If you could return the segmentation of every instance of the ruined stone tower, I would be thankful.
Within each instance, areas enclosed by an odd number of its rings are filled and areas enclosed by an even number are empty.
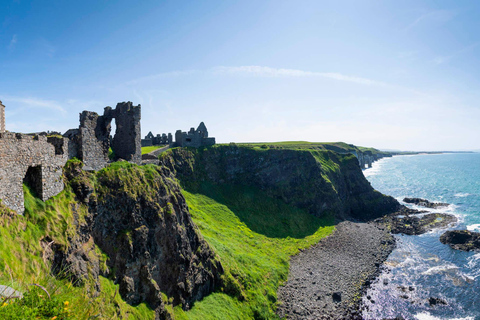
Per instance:
[[[6,132],[5,131],[5,107],[2,103],[2,101],[0,101],[0,133]]]
[[[105,108],[105,116],[115,118],[116,130],[112,143],[112,148],[115,154],[115,160],[122,159],[133,162],[139,163],[141,160],[141,127],[140,123],[141,117],[141,105],[134,106],[132,102],[127,102],[118,103],[115,109]]]

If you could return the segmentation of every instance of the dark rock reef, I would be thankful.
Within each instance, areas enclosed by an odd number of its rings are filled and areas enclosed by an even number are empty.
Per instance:
[[[440,237],[440,241],[444,244],[448,244],[453,249],[465,251],[480,250],[480,233],[466,230],[454,230],[452,231],[447,231]]]
[[[216,255],[203,238],[192,221],[184,198],[174,177],[168,169],[154,166],[140,167],[126,163],[120,163],[116,169],[107,168],[97,173],[95,184],[90,174],[81,170],[81,162],[68,162],[65,171],[65,177],[79,201],[74,205],[76,232],[72,235],[68,248],[53,245],[53,269],[72,279],[74,283],[82,284],[93,280],[94,288],[99,289],[98,274],[113,278],[118,285],[121,296],[130,304],[145,302],[156,311],[157,319],[167,319],[171,316],[167,311],[161,293],[165,294],[172,300],[173,305],[180,305],[185,309],[191,308],[194,302],[204,297],[221,285],[222,266]]]
[[[443,228],[457,221],[456,217],[452,215],[443,213],[425,213],[425,211],[420,211],[406,208],[402,208],[399,212],[385,216],[375,221],[385,223],[393,234],[420,235],[436,228]]]
[[[450,205],[447,203],[440,203],[438,202],[434,203],[429,201],[425,199],[419,198],[405,198],[402,200],[406,203],[413,204],[424,207],[434,209],[444,207],[446,207]]]

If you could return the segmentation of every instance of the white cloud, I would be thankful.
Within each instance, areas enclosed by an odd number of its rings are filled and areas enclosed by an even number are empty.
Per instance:
[[[248,66],[230,67],[220,66],[212,69],[215,74],[220,74],[247,75],[263,77],[319,77],[332,79],[336,80],[356,83],[364,85],[376,85],[385,86],[386,84],[381,82],[365,78],[355,76],[345,75],[340,73],[328,72],[316,72],[293,69],[272,68],[261,66]]]
[[[8,46],[9,51],[10,50],[13,50],[15,47],[18,41],[17,33],[16,35],[15,33],[12,37],[12,38]]]
[[[139,83],[151,81],[164,78],[178,77],[195,74],[231,75],[241,75],[261,77],[298,77],[319,77],[342,81],[351,82],[364,85],[388,86],[384,83],[366,78],[348,75],[332,72],[317,72],[294,69],[274,68],[263,66],[218,66],[205,70],[190,70],[165,72],[139,78],[126,82],[125,85],[134,85]]]
[[[6,96],[2,96],[4,103],[8,109],[8,103],[12,102],[24,108],[31,109],[47,109],[61,112],[62,114],[66,114],[67,111],[61,106],[61,104],[56,101],[52,100],[48,100],[32,97],[26,97]]]
[[[477,42],[470,45],[464,47],[459,50],[456,51],[452,54],[448,56],[437,56],[437,57],[433,59],[433,62],[438,65],[446,63],[450,62],[449,61],[457,56],[472,50],[480,45],[480,43]]]
[[[416,19],[404,29],[404,31],[408,31],[413,28],[423,23],[434,22],[444,23],[452,19],[455,15],[455,13],[451,11],[445,10],[434,10],[436,11],[431,11],[423,14]]]
[[[127,85],[132,85],[137,84],[142,82],[151,81],[163,78],[176,77],[182,76],[189,75],[199,72],[198,70],[186,70],[184,71],[177,71],[165,72],[152,75],[138,78],[137,79],[131,80],[125,83]]]

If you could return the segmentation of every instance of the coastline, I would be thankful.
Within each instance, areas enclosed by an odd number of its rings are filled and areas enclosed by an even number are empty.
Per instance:
[[[288,280],[278,291],[278,299],[280,303],[276,313],[281,317],[286,316],[290,319],[337,319],[341,318],[356,319],[362,319],[361,310],[362,296],[372,281],[379,275],[381,267],[395,247],[395,239],[383,225],[371,222],[365,223],[343,221],[336,226],[336,230],[329,236],[310,248],[291,258]]]

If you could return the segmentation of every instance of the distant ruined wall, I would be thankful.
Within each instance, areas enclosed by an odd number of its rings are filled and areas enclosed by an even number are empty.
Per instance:
[[[44,201],[51,197],[56,195],[64,189],[64,185],[62,175],[62,169],[68,159],[68,140],[63,138],[58,138],[50,139],[50,144],[45,136],[35,135],[35,136],[16,133],[0,133],[0,198],[5,205],[19,214],[23,214],[25,209],[24,204],[23,181],[27,182],[32,187],[34,192]]]
[[[2,101],[0,101],[0,133],[6,132],[5,131],[5,107],[2,103]]]

